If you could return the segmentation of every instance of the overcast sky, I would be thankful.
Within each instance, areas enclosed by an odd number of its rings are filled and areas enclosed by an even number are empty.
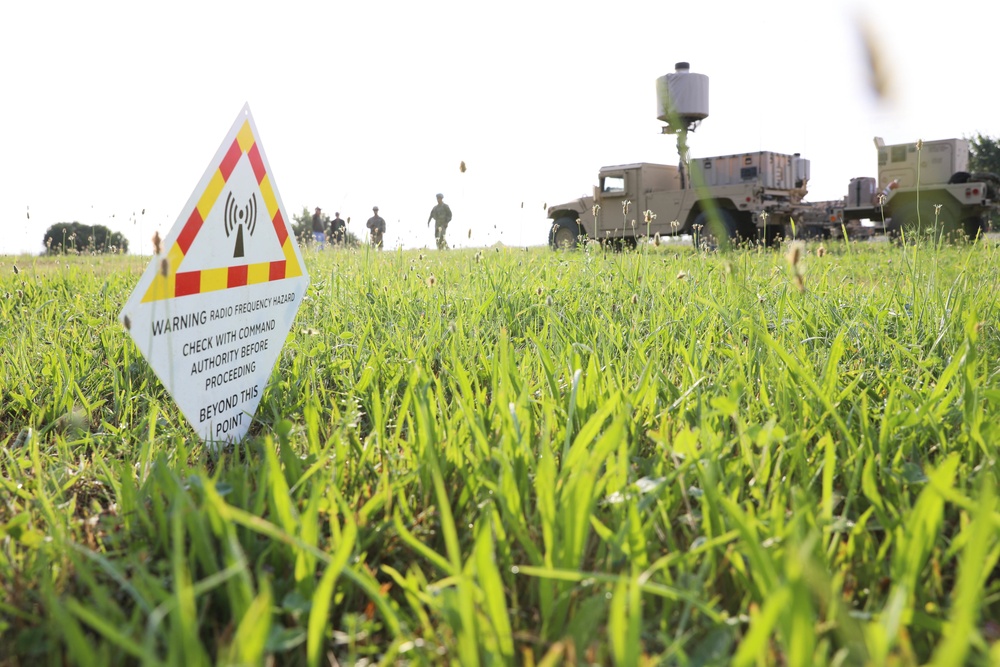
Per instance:
[[[133,252],[150,253],[153,231],[166,235],[245,102],[249,103],[277,186],[289,216],[317,206],[351,219],[350,229],[360,234],[374,204],[388,222],[387,246],[434,246],[426,219],[439,190],[455,212],[448,239],[455,245],[540,244],[547,236],[544,206],[588,194],[602,165],[641,161],[677,163],[673,137],[661,136],[655,110],[655,80],[683,60],[710,79],[710,115],[689,141],[693,158],[756,151],[799,152],[811,160],[810,200],[841,198],[851,176],[876,175],[875,134],[892,143],[1000,133],[1000,111],[995,50],[1000,3],[967,0],[927,3],[898,0],[775,1],[672,0],[448,2],[223,2],[178,0],[156,3],[91,1],[5,2],[0,9],[0,253],[39,252],[46,227],[65,220],[104,225],[127,235]],[[873,95],[862,31],[868,30],[887,74],[889,98]]]

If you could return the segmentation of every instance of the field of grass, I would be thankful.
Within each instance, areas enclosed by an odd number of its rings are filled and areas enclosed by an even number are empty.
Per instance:
[[[812,244],[793,268],[783,252],[751,250],[705,255],[688,248],[648,246],[634,253],[497,248],[443,252],[306,252],[312,283],[244,445],[215,456],[202,447],[116,319],[148,258],[0,258],[0,665],[117,664],[796,665],[1000,664],[1000,508],[997,497],[1000,426],[1000,251],[990,244],[955,246],[831,243],[823,252]]]

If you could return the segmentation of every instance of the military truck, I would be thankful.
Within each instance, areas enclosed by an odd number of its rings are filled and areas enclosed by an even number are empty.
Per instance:
[[[842,212],[843,219],[847,223],[867,218],[891,234],[931,231],[954,237],[962,234],[972,239],[988,230],[989,219],[998,209],[997,193],[1000,188],[1000,177],[995,174],[969,172],[969,141],[962,139],[950,139],[891,145],[876,137],[875,142],[878,155],[878,178],[860,177],[851,179]]]
[[[810,206],[802,203],[809,177],[809,162],[798,154],[790,155],[771,152],[757,152],[692,160],[690,164],[690,185],[685,187],[680,166],[640,163],[604,167],[600,171],[593,195],[548,208],[548,216],[552,221],[549,240],[552,247],[570,247],[587,238],[634,246],[638,238],[645,237],[690,234],[697,245],[723,246],[733,242],[762,240],[771,245],[782,235],[791,217]],[[656,216],[646,221],[646,210]]]

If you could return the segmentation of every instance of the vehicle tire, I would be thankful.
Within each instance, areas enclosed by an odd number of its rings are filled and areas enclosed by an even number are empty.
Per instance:
[[[774,225],[767,225],[764,231],[766,248],[778,248],[781,244],[781,240],[784,236],[784,226]]]
[[[807,227],[808,233],[807,238],[822,241],[831,239],[833,235],[833,231],[830,227],[818,225]]]
[[[575,220],[568,217],[564,217],[556,220],[553,224],[550,231],[549,240],[550,246],[554,249],[575,249],[580,241],[581,231],[580,227]]]
[[[696,248],[707,250],[730,250],[735,244],[737,233],[735,221],[730,213],[724,209],[716,209],[710,213],[706,211],[699,213],[692,226],[694,232],[693,241]]]
[[[969,241],[975,241],[984,234],[986,233],[987,229],[985,221],[982,216],[971,216],[964,219],[962,223],[962,228]]]
[[[755,216],[749,212],[740,212],[733,214],[737,235],[737,240],[741,243],[747,245],[753,245],[757,243],[759,234],[755,221]]]
[[[918,236],[922,237],[933,235],[935,243],[942,236],[950,240],[956,240],[963,230],[963,222],[960,218],[960,207],[953,202],[947,201],[941,204],[940,210],[935,210],[936,203],[922,200],[918,206],[914,199],[900,203],[894,207],[892,213],[893,227],[899,229],[904,237]]]

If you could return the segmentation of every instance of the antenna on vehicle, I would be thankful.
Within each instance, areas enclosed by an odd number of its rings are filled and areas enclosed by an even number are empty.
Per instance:
[[[687,133],[694,131],[701,121],[708,116],[708,79],[706,75],[690,73],[690,63],[681,61],[675,64],[675,72],[659,77],[656,82],[657,90],[657,118],[667,124],[662,129],[663,134],[677,134],[677,148],[680,161],[679,166],[682,188],[686,188],[688,161]]]

